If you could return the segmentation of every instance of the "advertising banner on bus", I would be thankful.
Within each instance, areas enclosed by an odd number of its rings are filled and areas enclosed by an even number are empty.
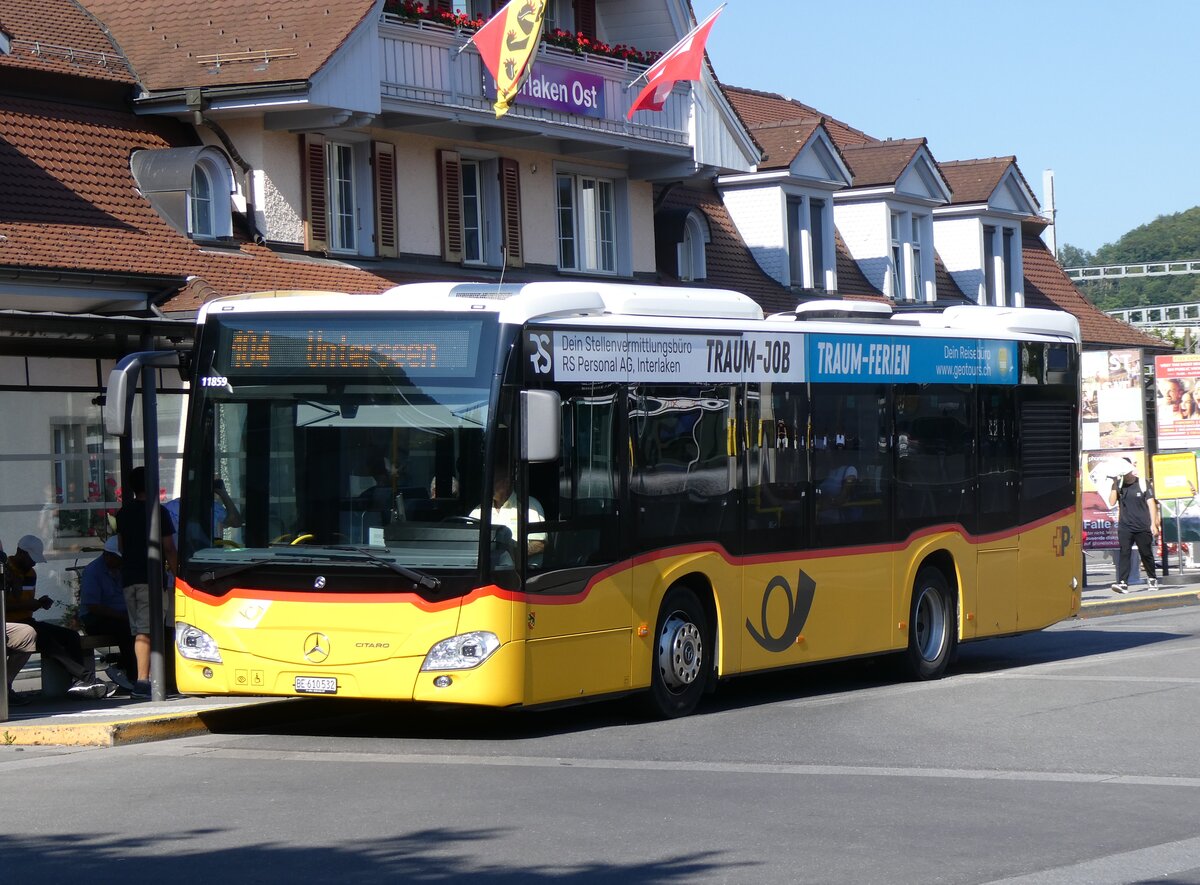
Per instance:
[[[755,382],[776,381],[800,382],[805,380],[802,336],[756,333],[732,335],[649,332],[559,331],[551,332],[530,331],[525,344],[528,368],[534,377],[549,374],[558,382],[596,382],[621,380],[636,383],[666,382],[671,383]]]
[[[1012,342],[971,339],[934,339],[899,337],[823,335],[807,335],[810,380],[833,382],[1016,384],[1018,379],[1017,344]]]
[[[1158,450],[1192,450],[1200,448],[1200,355],[1155,356],[1155,375],[1157,431],[1156,441]]]

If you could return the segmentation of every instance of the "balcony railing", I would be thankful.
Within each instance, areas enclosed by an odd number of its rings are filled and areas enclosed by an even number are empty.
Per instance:
[[[564,49],[542,45],[536,58],[530,89],[553,78],[537,77],[539,69],[570,80],[567,90],[582,94],[583,102],[577,112],[536,105],[518,98],[508,110],[509,121],[533,121],[541,131],[562,126],[564,138],[569,134],[567,130],[597,132],[648,142],[675,147],[689,145],[690,94],[687,85],[682,85],[669,97],[662,112],[644,113],[632,123],[625,118],[641,84],[627,91],[627,86],[645,67],[602,56],[578,55]],[[475,126],[494,118],[493,100],[484,90],[490,77],[473,47],[460,52],[470,35],[431,21],[410,22],[385,14],[379,26],[382,45],[382,94],[384,109],[420,113],[420,106],[430,107],[432,117],[447,117],[447,113],[466,112]],[[557,95],[553,83],[548,93],[551,98]]]

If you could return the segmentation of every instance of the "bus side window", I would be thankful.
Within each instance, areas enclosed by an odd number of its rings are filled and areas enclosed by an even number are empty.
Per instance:
[[[765,383],[760,386],[748,385],[744,408],[748,483],[745,501],[747,529],[745,542],[749,553],[776,552],[803,548],[809,545],[811,486],[809,480],[808,415],[807,392],[805,385]]]
[[[546,550],[538,569],[545,571],[606,563],[618,558],[619,535],[617,519],[618,458],[615,442],[616,418],[619,390],[615,384],[564,385],[559,391],[562,405],[561,429],[562,441],[559,462],[529,465],[530,491],[541,500],[545,513]]]

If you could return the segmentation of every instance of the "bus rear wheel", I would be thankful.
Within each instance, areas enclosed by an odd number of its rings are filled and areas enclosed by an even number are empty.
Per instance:
[[[651,714],[659,718],[675,718],[685,716],[694,711],[704,692],[712,665],[713,646],[706,611],[693,591],[686,587],[676,585],[666,594],[658,616],[653,653],[651,684],[648,707]]]
[[[920,570],[914,584],[909,622],[909,641],[905,659],[907,674],[915,680],[928,680],[940,678],[944,673],[952,657],[956,634],[955,606],[943,572],[935,568],[928,567]]]

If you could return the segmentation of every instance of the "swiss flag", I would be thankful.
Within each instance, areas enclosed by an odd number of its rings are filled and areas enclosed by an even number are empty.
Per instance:
[[[645,72],[647,84],[638,95],[627,114],[627,119],[631,119],[634,113],[641,110],[661,111],[675,83],[682,80],[700,80],[706,41],[713,24],[723,9],[723,4],[692,30],[678,43],[669,50]]]

